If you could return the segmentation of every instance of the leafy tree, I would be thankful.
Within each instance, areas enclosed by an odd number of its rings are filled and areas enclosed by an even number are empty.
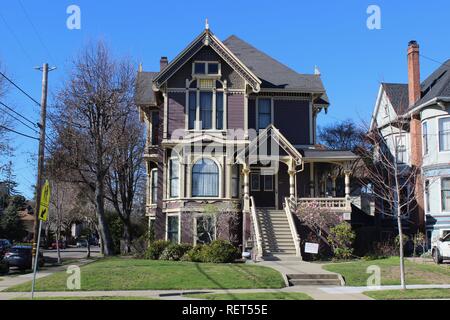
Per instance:
[[[15,241],[22,241],[24,237],[25,237],[27,233],[25,229],[22,221],[19,215],[19,208],[14,205],[9,205],[5,210],[0,219],[0,227],[2,236],[10,240]]]
[[[336,257],[340,259],[348,259],[352,257],[353,251],[352,246],[356,236],[349,223],[345,222],[341,222],[341,223],[337,225],[330,228],[330,232],[328,237],[328,241],[331,245],[333,249],[333,252]]]

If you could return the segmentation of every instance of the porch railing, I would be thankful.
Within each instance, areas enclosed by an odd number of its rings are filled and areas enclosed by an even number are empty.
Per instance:
[[[317,204],[320,208],[324,208],[338,211],[347,212],[351,211],[351,200],[344,197],[340,198],[332,197],[334,198],[299,198],[298,200],[298,204],[304,203],[309,204],[313,204],[311,203]]]
[[[295,223],[291,209],[291,208],[296,206],[295,202],[289,198],[287,196],[285,199],[285,203],[284,207],[285,211],[288,221],[295,247],[296,255],[297,257],[301,257],[300,237],[299,236]]]
[[[262,238],[260,230],[259,221],[257,216],[255,202],[253,197],[250,197],[250,209],[252,221],[254,235],[256,242],[256,251],[257,251],[255,255],[257,259],[261,258],[263,254]]]

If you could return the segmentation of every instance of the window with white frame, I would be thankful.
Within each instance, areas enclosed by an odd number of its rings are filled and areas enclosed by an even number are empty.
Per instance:
[[[195,61],[193,65],[193,75],[198,75],[202,76],[207,75],[220,75],[221,71],[221,68],[220,63],[216,62],[211,62]]]
[[[217,164],[213,160],[209,159],[199,159],[194,165],[192,169],[192,197],[219,197],[219,170]]]
[[[425,200],[426,212],[430,212],[430,180],[426,179],[428,180],[425,180]]]
[[[450,177],[446,177],[441,179],[441,195],[442,207],[442,211],[448,212],[449,210],[450,212]]]
[[[273,175],[271,174],[266,174],[268,175],[264,175],[264,191],[272,191],[274,190],[273,181]]]
[[[171,158],[169,162],[169,174],[170,192],[170,196],[171,198],[175,198],[179,196],[179,160],[175,158]]]
[[[178,243],[179,241],[179,217],[177,216],[168,216],[167,219],[167,240],[173,243]]]
[[[440,118],[439,121],[439,151],[450,151],[450,117],[446,117],[444,118]]]
[[[159,115],[157,111],[152,111],[151,114],[151,145],[156,145],[158,144],[158,140],[159,124]]]
[[[200,79],[200,81],[194,81],[196,86],[198,83],[199,88],[188,88],[189,92],[186,103],[188,104],[187,111],[188,118],[187,121],[187,126],[189,130],[224,130],[226,125],[225,120],[225,116],[226,96],[221,82],[208,79]],[[212,83],[207,85],[203,84],[202,80],[208,81]]]
[[[405,164],[407,161],[407,156],[406,139],[405,135],[399,135],[395,136],[396,159],[397,163],[401,164]]]
[[[158,173],[156,168],[151,170],[151,204],[156,204],[157,202],[158,181]]]
[[[429,143],[428,142],[428,122],[423,122],[422,127],[422,137],[423,149],[423,153],[424,155],[428,154]]]
[[[272,120],[272,116],[271,99],[258,99],[258,113],[257,117],[258,121],[258,129],[264,129],[268,127],[271,124]]]

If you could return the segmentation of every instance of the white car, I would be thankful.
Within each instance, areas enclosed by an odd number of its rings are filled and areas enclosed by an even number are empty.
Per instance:
[[[438,264],[442,263],[444,259],[450,259],[450,230],[440,230],[440,232],[433,235],[432,242],[432,252],[433,260]]]

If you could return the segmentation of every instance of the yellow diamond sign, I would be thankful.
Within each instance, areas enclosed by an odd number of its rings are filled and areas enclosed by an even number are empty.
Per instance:
[[[50,188],[48,180],[46,180],[41,193],[41,199],[39,211],[39,216],[38,216],[41,221],[47,221],[48,215],[49,206],[50,198]]]

